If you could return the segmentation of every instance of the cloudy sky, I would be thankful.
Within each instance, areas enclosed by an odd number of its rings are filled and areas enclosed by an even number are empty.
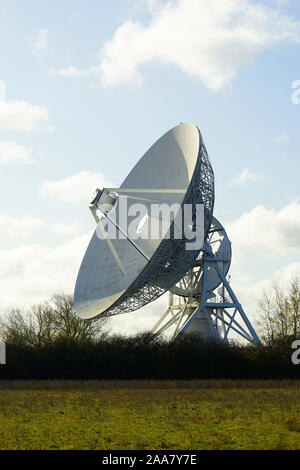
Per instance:
[[[11,306],[33,304],[61,291],[72,293],[79,265],[94,227],[87,203],[92,190],[99,185],[119,185],[132,167],[152,143],[170,128],[182,121],[194,122],[201,130],[215,171],[216,187],[215,214],[225,226],[233,243],[231,282],[251,319],[257,315],[257,300],[262,289],[271,285],[274,279],[284,282],[300,272],[299,130],[300,118],[300,5],[298,0],[114,0],[3,0],[0,4],[1,65],[0,80],[0,155],[1,179],[0,236],[0,277],[1,313]],[[109,324],[112,331],[131,333],[151,327],[167,305],[164,298],[138,312],[115,318]]]

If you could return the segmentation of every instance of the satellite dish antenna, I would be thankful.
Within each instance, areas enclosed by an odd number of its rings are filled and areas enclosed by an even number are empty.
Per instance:
[[[174,232],[181,213],[186,205],[192,206],[192,221],[195,221],[197,204],[204,206],[204,229],[203,240],[210,227],[214,202],[214,175],[200,131],[194,124],[187,123],[176,126],[161,137],[141,158],[119,188],[97,188],[90,201],[90,208],[97,223],[97,227],[93,235],[83,259],[76,282],[74,297],[75,311],[80,318],[87,319],[102,315],[108,316],[136,310],[156,299],[181,279],[197,257],[202,246],[195,249],[185,250],[185,245],[189,240],[184,236],[176,239]],[[126,214],[130,214],[135,211],[137,203],[146,210],[148,217],[142,214],[136,226],[132,228],[133,221],[124,220],[124,210],[117,210],[127,204]],[[158,214],[152,214],[152,205],[159,206],[175,207],[170,220]],[[155,238],[145,235],[154,226],[160,226],[160,235]],[[110,234],[117,234],[113,238]]]
[[[75,285],[74,300],[76,314],[83,319],[114,315],[134,311],[155,300],[169,289],[172,302],[176,296],[182,301],[182,309],[174,319],[174,309],[172,304],[153,330],[157,335],[175,325],[174,338],[185,333],[196,333],[203,337],[222,337],[218,333],[218,323],[224,312],[216,315],[217,322],[214,326],[211,316],[212,302],[209,307],[205,303],[214,296],[213,292],[221,285],[231,290],[226,278],[231,258],[230,243],[223,227],[213,216],[214,198],[214,173],[200,131],[193,123],[182,123],[166,133],[148,150],[131,171],[119,188],[97,188],[91,197],[89,206],[97,225],[81,264]],[[183,230],[180,237],[176,236],[177,229],[181,227],[189,206],[191,215],[190,230],[197,232],[197,207],[203,208],[202,244],[186,249],[189,238]],[[171,218],[151,211],[153,207],[172,207]],[[235,300],[236,309],[229,320],[231,329],[235,330],[237,310],[241,311],[240,304]],[[248,336],[241,330],[242,336],[250,341],[259,341],[244,312],[252,332]],[[153,227],[160,228],[154,237],[149,235]],[[131,221],[129,216],[136,216],[138,205],[140,216]],[[227,252],[226,257],[221,259],[220,254]],[[227,340],[228,332],[223,339]],[[170,313],[172,318],[167,318]]]

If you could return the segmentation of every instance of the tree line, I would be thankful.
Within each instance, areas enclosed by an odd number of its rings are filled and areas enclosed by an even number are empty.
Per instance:
[[[78,379],[82,380],[101,379],[207,379],[212,378],[269,379],[300,378],[300,367],[293,364],[291,360],[292,351],[291,346],[294,339],[300,339],[300,286],[297,279],[293,279],[282,289],[275,285],[270,291],[264,291],[259,302],[260,314],[258,326],[263,345],[243,345],[231,342],[229,346],[212,341],[204,342],[193,336],[188,336],[172,342],[147,332],[133,336],[111,335],[105,329],[107,318],[85,321],[75,317],[72,296],[62,294],[53,296],[50,300],[34,306],[25,312],[20,309],[11,309],[0,322],[0,334],[7,346],[7,364],[0,367],[0,379]]]

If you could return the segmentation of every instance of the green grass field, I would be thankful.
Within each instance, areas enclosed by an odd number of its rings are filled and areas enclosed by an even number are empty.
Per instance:
[[[191,381],[193,382],[166,382],[84,383],[14,383],[0,384],[0,449],[152,449],[156,450],[189,449],[195,450],[206,449],[300,449],[300,389],[297,383],[257,383],[216,381],[212,382]]]

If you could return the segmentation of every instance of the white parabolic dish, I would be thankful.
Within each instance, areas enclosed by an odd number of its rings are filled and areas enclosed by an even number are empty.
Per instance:
[[[75,287],[74,302],[76,314],[80,317],[86,319],[102,315],[108,316],[135,310],[154,300],[179,281],[193,263],[199,253],[199,249],[186,251],[185,247],[186,239],[165,239],[162,235],[161,239],[141,238],[135,240],[136,247],[126,238],[112,239],[108,242],[98,237],[95,230],[80,267]],[[162,136],[141,158],[119,188],[109,188],[105,190],[107,195],[115,195],[117,203],[109,214],[111,221],[104,217],[98,225],[105,221],[107,229],[116,223],[126,234],[127,230],[115,209],[123,196],[127,197],[128,212],[130,213],[130,206],[139,202],[150,207],[151,203],[186,204],[204,204],[205,212],[205,236],[210,226],[214,201],[214,181],[213,172],[200,131],[194,124],[184,123],[175,127]],[[137,231],[140,235],[148,229],[151,219],[151,215],[142,217],[137,224]]]

